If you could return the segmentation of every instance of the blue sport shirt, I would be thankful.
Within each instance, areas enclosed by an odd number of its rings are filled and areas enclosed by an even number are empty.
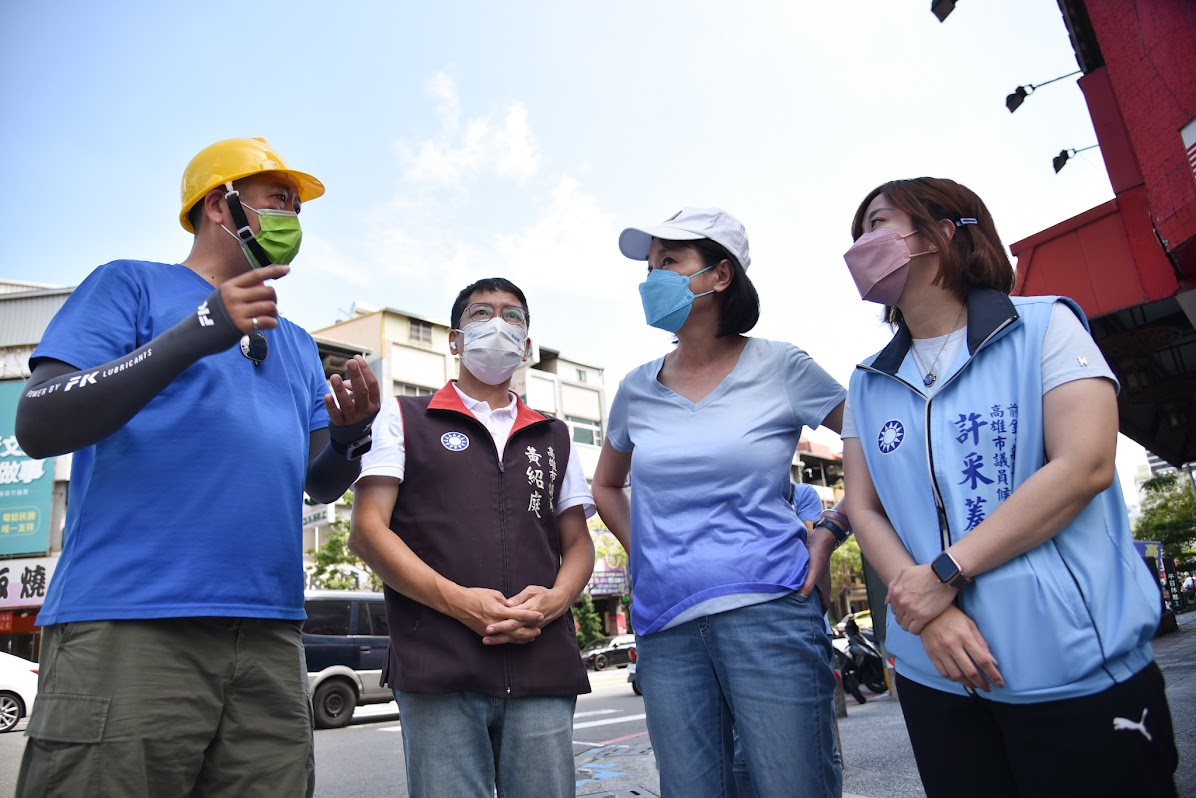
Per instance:
[[[820,496],[812,486],[802,483],[794,484],[794,490],[791,503],[798,518],[802,521],[817,521],[823,508]]]
[[[304,619],[301,518],[310,432],[330,424],[322,399],[327,389],[314,340],[296,325],[282,319],[280,328],[266,331],[270,356],[257,368],[235,346],[192,364],[123,427],[99,443],[74,453],[63,552],[38,619],[41,626],[75,621],[210,616]],[[75,291],[51,323],[32,358],[52,358],[82,369],[107,363],[146,344],[195,310],[214,288],[186,266],[119,260],[96,269]]]

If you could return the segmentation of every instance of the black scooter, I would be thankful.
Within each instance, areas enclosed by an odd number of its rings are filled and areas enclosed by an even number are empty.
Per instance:
[[[846,690],[862,705],[867,700],[859,686],[865,686],[874,693],[886,693],[888,689],[885,677],[885,665],[884,660],[870,633],[861,632],[853,619],[848,619],[844,632],[848,642],[845,652],[835,648],[834,665]]]

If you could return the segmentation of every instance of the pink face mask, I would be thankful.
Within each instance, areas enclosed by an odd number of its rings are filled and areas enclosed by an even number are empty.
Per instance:
[[[914,235],[917,231],[903,235],[885,227],[863,234],[845,254],[844,258],[862,299],[885,305],[896,305],[908,276],[910,258],[932,253],[934,249],[912,254],[904,239]]]

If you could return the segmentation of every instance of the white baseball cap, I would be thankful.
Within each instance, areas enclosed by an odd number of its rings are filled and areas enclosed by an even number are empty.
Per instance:
[[[721,245],[736,258],[745,271],[751,263],[747,236],[743,224],[733,216],[718,208],[700,208],[686,207],[656,227],[629,227],[620,234],[619,245],[622,254],[631,259],[647,260],[652,238],[673,241],[684,241],[709,239]]]

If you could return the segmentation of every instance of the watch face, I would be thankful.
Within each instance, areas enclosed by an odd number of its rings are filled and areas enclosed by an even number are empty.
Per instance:
[[[941,553],[932,563],[932,569],[940,581],[944,583],[948,583],[957,576],[959,572],[958,568],[952,559],[945,553]]]
[[[346,458],[351,460],[359,458],[370,451],[372,447],[372,437],[364,440],[360,440],[349,445],[346,450]]]

